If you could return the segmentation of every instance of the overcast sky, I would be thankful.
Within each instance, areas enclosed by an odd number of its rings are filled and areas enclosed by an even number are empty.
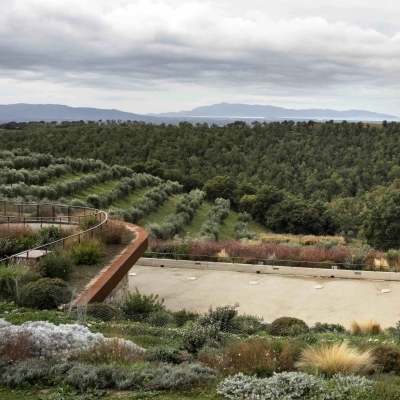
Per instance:
[[[392,0],[94,0],[0,0],[0,103],[49,103],[116,109],[138,113],[188,110],[197,106],[223,102],[235,102],[272,105],[293,108],[365,109],[400,116],[400,2]]]

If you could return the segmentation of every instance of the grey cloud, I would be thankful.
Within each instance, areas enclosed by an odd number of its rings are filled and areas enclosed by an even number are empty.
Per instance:
[[[203,16],[194,19],[190,30],[178,24],[154,25],[152,19],[135,20],[132,13],[132,29],[127,25],[124,31],[104,14],[71,12],[67,3],[64,13],[61,9],[51,10],[43,5],[35,11],[41,16],[38,20],[33,18],[35,12],[16,16],[13,10],[9,11],[9,18],[4,20],[0,40],[0,71],[2,75],[22,80],[39,79],[67,83],[73,86],[100,87],[121,90],[154,90],[161,85],[175,82],[220,87],[229,86],[246,88],[251,91],[261,87],[268,91],[286,91],[325,90],[331,87],[351,84],[370,85],[377,81],[384,86],[399,82],[400,63],[396,51],[397,45],[378,35],[352,27],[329,25],[325,20],[314,24],[316,31],[306,31],[307,24],[297,21],[294,29],[290,21],[276,25],[276,36],[271,37],[267,29],[264,38],[258,34],[257,29],[261,31],[267,27],[252,20],[253,28],[248,28],[243,18],[223,16],[220,26],[218,15],[210,16],[210,20],[206,23]],[[351,39],[351,35],[355,35],[353,46],[345,42]],[[392,66],[385,62],[385,57],[391,58]],[[297,32],[292,30],[297,28],[302,41],[296,37]],[[366,42],[369,46],[367,51],[363,46]],[[31,70],[34,74],[22,74]]]

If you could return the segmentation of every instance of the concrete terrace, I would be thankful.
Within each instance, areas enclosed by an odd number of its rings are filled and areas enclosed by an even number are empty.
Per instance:
[[[239,312],[263,317],[268,322],[282,316],[290,316],[300,318],[310,325],[316,322],[340,323],[348,328],[352,320],[362,321],[372,318],[380,322],[383,327],[395,326],[400,319],[400,282],[347,279],[310,278],[223,271],[214,271],[173,268],[164,268],[135,265],[130,272],[137,272],[137,276],[129,276],[129,287],[132,292],[136,285],[140,292],[147,295],[153,293],[164,299],[166,307],[174,311],[184,308],[205,313],[210,305],[214,307],[236,303],[240,304]],[[390,289],[391,293],[381,293],[381,289]],[[315,285],[322,285],[324,289],[314,289]],[[258,281],[258,285],[251,285],[250,281]],[[190,277],[197,277],[194,281],[187,280]]]

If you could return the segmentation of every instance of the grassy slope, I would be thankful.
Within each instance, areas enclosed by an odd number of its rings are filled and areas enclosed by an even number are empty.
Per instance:
[[[165,217],[171,214],[174,214],[176,205],[184,195],[178,194],[169,197],[157,210],[149,215],[144,217],[139,221],[139,225],[144,226],[152,222],[161,223],[164,221]]]
[[[191,224],[186,227],[185,229],[180,235],[182,238],[188,234],[195,234],[199,231],[202,224],[207,219],[207,215],[213,206],[212,202],[205,201],[197,211]],[[227,219],[222,223],[219,233],[219,240],[228,240],[234,238],[234,227],[237,222],[238,214],[237,212],[231,210],[229,215]],[[267,231],[258,226],[256,223],[252,222],[250,224],[250,230],[259,234],[265,234]]]
[[[65,182],[69,180],[73,181],[74,180],[78,179],[85,175],[85,173],[68,173],[57,178],[53,178],[46,181],[46,185],[52,185]]]
[[[107,191],[112,189],[117,185],[119,181],[117,180],[112,180],[108,181],[105,181],[107,182],[97,184],[85,190],[75,194],[74,195],[73,197],[85,201],[88,196],[91,195],[98,195],[103,191]]]
[[[142,188],[144,189],[140,189],[133,192],[128,196],[120,200],[113,204],[114,206],[118,208],[125,209],[129,208],[132,206],[132,202],[134,202],[138,200],[151,190],[153,188]]]
[[[139,221],[140,226],[144,226],[152,222],[162,223],[167,215],[175,213],[175,206],[183,195],[174,195],[167,199],[163,205],[157,210]],[[184,237],[187,235],[194,235],[199,232],[201,226],[207,218],[207,214],[214,205],[206,200],[196,212],[192,223],[181,232],[179,236]],[[97,184],[85,190],[75,194],[72,197],[85,201],[89,195],[99,195],[101,192],[113,189],[117,184],[119,180],[112,180]],[[234,226],[237,222],[237,213],[230,210],[230,215],[221,226],[219,234],[221,240],[225,240],[234,239]],[[138,200],[153,188],[143,188],[135,191],[128,196],[116,202],[113,206],[124,209],[131,207],[134,202]],[[85,175],[84,173],[68,173],[58,178],[50,179],[45,184],[52,185],[70,180],[75,180]],[[250,226],[251,231],[265,235],[266,231],[251,221]]]

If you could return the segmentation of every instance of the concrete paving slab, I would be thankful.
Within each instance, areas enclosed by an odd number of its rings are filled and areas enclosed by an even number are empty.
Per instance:
[[[281,316],[290,316],[300,318],[310,325],[317,322],[340,323],[348,328],[352,320],[363,321],[371,318],[380,322],[383,327],[395,326],[400,319],[400,282],[374,281],[348,279],[314,278],[247,273],[152,267],[135,265],[131,272],[136,272],[137,276],[129,276],[129,284],[131,292],[137,287],[142,294],[158,294],[160,298],[164,298],[166,307],[174,311],[184,308],[204,313],[210,306],[214,307],[237,303],[241,304],[238,312],[259,316],[270,322]],[[382,293],[381,289],[390,289],[390,293]],[[250,281],[258,281],[258,285],[251,285]],[[196,280],[189,280],[188,277],[196,277]],[[320,284],[323,289],[316,289]]]

